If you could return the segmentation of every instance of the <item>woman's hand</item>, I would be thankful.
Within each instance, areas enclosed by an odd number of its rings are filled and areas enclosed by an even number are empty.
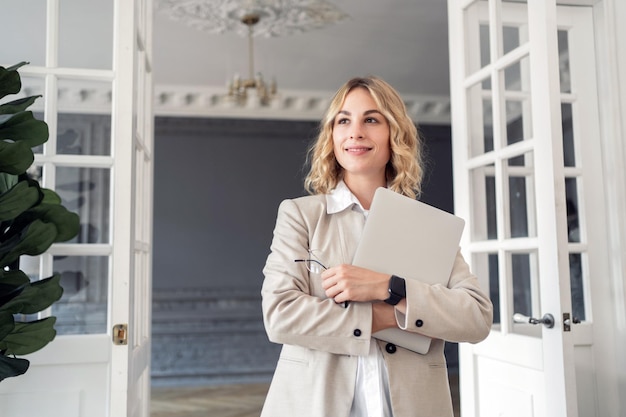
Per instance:
[[[332,298],[338,303],[342,303],[346,301],[356,301],[363,302],[384,300],[388,298],[388,288],[390,275],[377,272],[351,265],[344,264],[327,269],[321,274],[323,287],[327,297]]]

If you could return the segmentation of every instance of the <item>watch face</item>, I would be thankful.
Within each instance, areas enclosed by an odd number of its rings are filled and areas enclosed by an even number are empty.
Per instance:
[[[389,290],[394,294],[402,298],[404,298],[406,295],[405,283],[404,279],[393,275],[390,281],[390,286]]]
[[[395,305],[399,303],[401,299],[405,298],[406,294],[405,282],[403,278],[398,277],[393,274],[389,282],[389,296],[387,300],[385,300],[388,304]]]

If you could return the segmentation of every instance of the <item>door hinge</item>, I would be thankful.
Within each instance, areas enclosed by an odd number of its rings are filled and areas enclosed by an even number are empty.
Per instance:
[[[128,333],[128,324],[117,324],[113,326],[113,334],[112,336],[114,345],[127,345],[128,341],[127,337]]]

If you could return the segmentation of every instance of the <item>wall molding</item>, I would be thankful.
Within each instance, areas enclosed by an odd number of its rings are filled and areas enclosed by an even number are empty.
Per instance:
[[[225,87],[212,87],[193,85],[168,85],[156,84],[154,88],[154,115],[161,116],[286,120],[320,120],[334,92],[328,92],[297,90],[281,90],[269,106],[262,106],[257,98],[252,94],[245,106],[239,106],[227,97]],[[66,79],[58,85],[57,104],[60,112],[82,114],[111,114],[112,92],[110,83],[105,81],[73,80]],[[402,95],[409,114],[417,124],[450,125],[450,98],[446,96],[426,95]],[[44,79],[32,77],[27,79],[23,89],[16,98],[45,94]],[[35,111],[43,111],[44,100],[39,99],[30,108]]]
[[[154,288],[152,302],[152,353],[151,376],[153,385],[164,386],[255,382],[271,380],[281,347],[268,341],[263,325],[260,292],[242,288],[214,288],[200,287],[184,289],[169,289]]]
[[[159,116],[181,116],[237,118],[288,120],[320,120],[332,97],[334,92],[305,91],[301,90],[280,90],[277,98],[268,106],[262,106],[257,98],[252,95],[244,107],[238,106],[227,97],[225,87],[184,86],[180,85],[155,85],[155,114]],[[424,95],[402,95],[410,115],[415,122],[421,124],[450,124],[450,99],[446,96]]]

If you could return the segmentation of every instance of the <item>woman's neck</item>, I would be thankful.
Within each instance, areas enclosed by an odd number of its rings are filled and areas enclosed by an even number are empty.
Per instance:
[[[347,186],[359,201],[365,210],[369,210],[375,193],[376,189],[380,187],[386,187],[386,182],[384,178],[377,180],[350,177],[343,179]]]

